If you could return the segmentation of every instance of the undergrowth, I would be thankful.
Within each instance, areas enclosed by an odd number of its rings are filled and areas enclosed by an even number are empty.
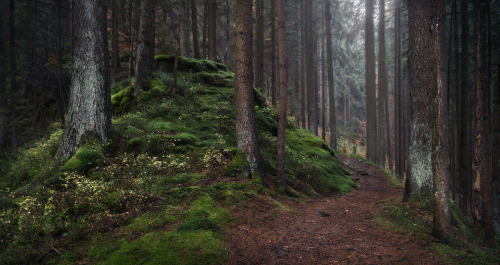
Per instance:
[[[157,56],[157,67],[164,70],[156,73],[148,89],[133,92],[134,79],[123,79],[113,89],[112,102],[114,115],[112,135],[107,143],[92,141],[81,147],[72,158],[61,166],[54,158],[62,136],[61,126],[56,124],[50,129],[51,134],[19,150],[15,155],[0,161],[1,178],[0,183],[0,264],[22,264],[37,263],[60,264],[88,263],[95,264],[171,264],[218,264],[226,262],[227,255],[222,236],[223,227],[233,220],[230,211],[252,200],[264,190],[259,179],[247,180],[242,178],[247,170],[246,158],[236,147],[234,108],[233,74],[223,65],[213,62],[181,57],[178,80],[175,88],[171,71],[171,56]],[[299,128],[290,120],[287,126],[286,169],[291,189],[298,198],[348,192],[356,186],[332,151],[324,141]],[[275,183],[278,117],[278,111],[266,106],[264,97],[254,90],[260,145],[264,156],[269,165],[270,182]]]
[[[433,241],[430,245],[430,250],[438,255],[444,262],[452,264],[500,264],[500,245],[497,241],[496,247],[487,247],[482,244],[483,240],[480,236],[481,232],[476,228],[470,216],[463,215],[456,205],[452,203],[451,212],[452,219],[451,238],[449,242],[445,243],[434,242],[432,235],[432,201],[429,199],[422,199],[418,200],[412,199],[407,202],[401,202],[401,198],[387,202],[382,202],[387,205],[374,215],[374,221],[378,226],[391,232],[401,234],[409,237],[427,241]]]

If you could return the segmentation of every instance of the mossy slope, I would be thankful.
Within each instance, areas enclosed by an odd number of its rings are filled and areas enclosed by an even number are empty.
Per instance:
[[[258,195],[263,189],[258,180],[249,181],[240,178],[247,169],[243,154],[237,151],[235,138],[233,74],[223,65],[213,62],[180,57],[177,87],[173,87],[172,56],[156,56],[156,64],[160,70],[152,80],[149,90],[131,93],[132,79],[123,80],[113,89],[114,131],[110,141],[104,145],[90,144],[83,147],[62,167],[53,158],[61,138],[61,129],[56,126],[50,137],[22,150],[14,159],[0,162],[3,177],[0,183],[0,264],[38,263],[71,264],[81,262],[100,264],[180,264],[220,264],[227,258],[221,235],[225,225],[232,220],[230,208],[238,207]],[[346,193],[356,186],[325,142],[298,127],[290,120],[287,127],[286,168],[291,188],[297,192],[308,195]],[[255,101],[260,142],[263,154],[269,164],[270,175],[275,175],[277,137],[277,111],[266,106],[262,96],[255,90]]]

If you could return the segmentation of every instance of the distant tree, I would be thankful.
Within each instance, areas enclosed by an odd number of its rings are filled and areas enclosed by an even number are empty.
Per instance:
[[[198,21],[197,0],[191,0],[191,10],[192,30],[193,46],[193,50],[194,58],[201,59],[200,47],[199,38]]]
[[[217,9],[216,4],[216,0],[207,0],[208,5],[207,10],[207,18],[208,26],[207,24],[208,36],[208,55],[209,59],[215,61],[217,58],[217,37],[216,22],[217,20],[216,15],[217,17],[216,11]]]
[[[376,163],[377,157],[377,152],[378,148],[377,141],[377,118],[375,89],[375,55],[374,22],[373,18],[374,8],[374,0],[366,0],[365,5],[366,10],[365,13],[366,16],[365,21],[365,74],[366,98],[366,118],[367,126],[366,130],[367,144],[367,149],[366,158]]]
[[[377,162],[381,167],[385,168],[386,162],[387,147],[386,130],[386,122],[385,99],[387,91],[387,73],[386,66],[385,27],[385,0],[379,0],[379,13],[378,36],[378,73],[377,114]]]
[[[264,92],[264,13],[264,0],[255,0],[255,36],[254,43],[255,41],[254,48],[255,52],[254,56],[255,68],[254,66],[255,76],[254,75],[255,82],[255,86],[259,91]]]
[[[287,120],[287,98],[286,83],[287,79],[286,64],[285,37],[284,0],[278,0],[278,33],[279,53],[278,51],[279,59],[279,89],[280,95],[279,118],[278,141],[277,168],[277,176],[281,186],[286,189],[287,185],[286,183],[285,160],[285,135]]]
[[[180,27],[179,25],[180,33],[179,31],[180,49],[180,55],[183,56],[189,57],[191,56],[190,45],[190,40],[189,27],[190,23],[189,22],[189,18],[186,4],[185,0],[181,0],[180,2],[179,0],[179,21]]]
[[[235,62],[235,106],[237,146],[245,155],[250,169],[250,176],[262,176],[264,169],[264,161],[259,149],[257,136],[253,95],[253,35],[252,12],[252,2],[245,0],[236,0],[235,3]]]
[[[315,81],[314,52],[314,34],[313,19],[314,15],[312,5],[313,5],[312,1],[308,1],[306,0],[304,9],[305,15],[305,46],[306,74],[307,104],[308,126],[309,131],[316,135],[318,135],[317,106],[316,97]]]
[[[118,7],[119,9],[117,2],[119,0],[112,0],[111,3],[111,14],[112,12],[111,19],[111,85],[114,86],[116,82],[116,78],[117,70],[119,67],[119,52],[118,33],[119,29],[118,22]]]
[[[155,0],[144,0],[140,2],[140,24],[139,39],[136,53],[137,55],[135,69],[136,79],[135,84],[136,88],[148,90],[149,79],[154,70],[155,65],[154,64],[155,36]]]
[[[74,41],[73,72],[72,72],[69,107],[61,144],[58,151],[58,156],[63,160],[73,155],[82,144],[91,137],[95,137],[103,142],[107,139],[111,130],[111,114],[109,68],[109,63],[106,15],[107,11],[104,0],[90,0],[86,1],[75,1],[73,5],[73,32],[75,37]]]
[[[276,0],[270,0],[271,2],[271,13],[270,11],[271,20],[270,18],[271,24],[271,59],[270,57],[271,65],[271,101],[273,106],[277,106],[277,82],[276,57]]]
[[[330,132],[330,146],[333,150],[337,151],[337,140],[336,115],[335,92],[334,84],[333,67],[333,59],[332,42],[331,25],[332,21],[331,8],[331,4],[329,0],[325,0],[325,12],[326,24],[327,56],[328,76],[329,94],[328,92],[329,98],[330,126],[329,125]]]

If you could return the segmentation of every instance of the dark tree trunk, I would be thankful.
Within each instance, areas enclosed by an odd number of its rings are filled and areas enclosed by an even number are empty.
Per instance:
[[[325,0],[326,8],[325,6],[326,27],[327,49],[327,63],[328,69],[329,101],[330,123],[330,147],[335,151],[337,151],[337,142],[336,115],[335,92],[334,84],[333,65],[333,58],[331,28],[332,19],[330,2],[329,0]]]
[[[134,0],[129,0],[129,63],[128,76],[129,78],[134,75],[134,43],[135,37],[134,39],[133,24],[134,19],[135,21],[134,10]]]
[[[400,75],[401,71],[400,67],[401,63],[399,55],[400,55],[400,43],[399,39],[400,33],[400,5],[399,0],[395,0],[394,14],[395,19],[394,42],[394,135],[395,143],[394,147],[395,167],[395,172],[397,176],[401,178],[403,177],[402,164],[401,162],[402,158],[401,146],[400,142],[401,136],[401,115],[400,111],[401,107],[401,98],[400,100],[401,92]]]
[[[367,149],[366,158],[374,162],[377,160],[377,122],[375,78],[375,55],[374,22],[373,16],[374,10],[374,0],[367,0],[365,3],[366,8],[365,35],[365,63],[366,109],[366,113],[367,129],[366,127]]]
[[[326,49],[325,45],[326,37],[326,33],[322,39],[321,37],[321,46],[322,44],[321,51],[321,81],[322,79],[321,86],[321,138],[326,141],[326,113],[327,115],[326,108],[326,92],[327,88],[326,79],[326,68],[325,59]],[[326,20],[323,16],[322,30],[325,31],[326,24]],[[323,4],[323,9],[327,6]]]
[[[476,11],[475,32],[476,32],[475,47],[476,78],[475,91],[476,96],[475,113],[475,135],[473,173],[475,202],[474,205],[476,216],[476,220],[479,224],[484,225],[485,239],[489,244],[493,245],[495,238],[493,216],[493,199],[491,163],[491,158],[489,154],[490,140],[489,108],[490,104],[489,89],[488,41],[487,30],[488,25],[487,20],[489,9],[489,0],[475,0],[475,7]]]
[[[307,124],[306,120],[307,114],[306,115],[307,103],[307,99],[306,70],[306,66],[305,35],[305,1],[301,0],[301,40],[300,38],[301,46],[301,101],[301,110],[302,128],[307,129]]]
[[[408,171],[405,188],[405,200],[412,196],[419,197],[430,196],[432,189],[432,166],[431,162],[432,144],[432,130],[431,99],[428,94],[432,93],[432,72],[430,66],[433,62],[432,51],[429,51],[429,47],[433,47],[430,29],[433,27],[431,16],[431,1],[408,1],[409,23],[409,53],[408,64],[410,76],[410,135],[409,144]]]
[[[193,44],[193,50],[194,58],[199,59],[201,59],[200,47],[199,38],[198,21],[197,0],[191,0],[191,15]]]
[[[202,57],[203,59],[207,59],[208,57],[208,46],[207,42],[208,28],[208,0],[204,0],[204,14],[203,18],[202,41]]]
[[[6,80],[6,75],[5,77],[6,69],[5,64],[1,62],[0,67],[0,149],[6,148],[7,132],[7,127],[8,121],[6,113],[7,113]],[[4,8],[3,4],[0,8],[0,58],[5,58],[4,35],[5,28],[4,21]]]
[[[216,48],[217,41],[216,20],[216,0],[208,0],[208,22],[207,28],[208,32],[208,43],[209,59],[215,61],[217,58],[217,46]]]
[[[111,22],[111,70],[111,85],[114,86],[116,82],[116,75],[118,67],[119,61],[119,54],[118,31],[118,9],[117,0],[112,0],[111,7],[112,5],[111,13],[112,11]]]
[[[493,122],[492,123],[493,129],[492,138],[492,157],[493,161],[492,172],[496,172],[493,176],[494,205],[495,226],[497,234],[500,230],[500,175],[498,172],[500,172],[500,53],[498,53],[497,78],[497,85],[496,94],[492,96],[494,96],[494,101],[492,117]]]
[[[470,203],[471,199],[471,175],[470,177],[471,170],[470,166],[472,162],[470,159],[470,141],[471,141],[469,133],[470,121],[469,122],[470,108],[469,83],[469,39],[468,41],[469,31],[468,0],[461,0],[461,49],[462,51],[460,61],[461,59],[461,86],[460,91],[461,97],[460,101],[459,126],[459,173],[458,184],[459,204],[463,212],[471,212],[471,207]]]
[[[387,158],[389,166],[389,170],[393,170],[392,150],[391,137],[390,122],[389,116],[388,81],[386,65],[387,63],[386,53],[385,32],[385,0],[380,0],[379,37],[379,75],[381,78],[379,82],[382,94],[384,105],[384,114],[385,132],[386,140],[385,138],[386,145],[385,149],[386,149]],[[385,161],[383,165],[385,168]]]
[[[143,0],[140,4],[140,25],[139,40],[137,48],[137,54],[135,70],[136,76],[136,81],[135,86],[140,89],[147,90],[149,89],[149,80],[155,68],[154,58],[155,40],[155,0]]]
[[[431,90],[431,94],[433,98],[431,104],[434,114],[432,120],[432,168],[433,190],[434,207],[433,216],[433,235],[437,238],[444,240],[448,240],[450,236],[450,217],[451,213],[450,206],[449,190],[450,168],[450,158],[448,148],[448,94],[446,66],[447,59],[446,44],[446,4],[445,0],[432,1],[432,45],[433,52]]]
[[[253,101],[253,51],[252,46],[253,42],[252,15],[252,2],[245,0],[235,0],[235,85],[235,107],[237,146],[245,155],[249,166],[251,176],[256,177],[258,176],[263,177],[264,169],[264,162],[259,149],[256,129],[255,112]]]
[[[61,144],[57,155],[64,161],[74,154],[81,145],[90,137],[95,137],[104,142],[107,138],[111,129],[111,113],[108,51],[107,42],[106,15],[107,11],[104,0],[89,0],[87,1],[75,1],[73,6],[74,44],[73,70],[69,108]]]
[[[277,176],[281,186],[286,189],[285,158],[285,135],[287,119],[287,107],[286,103],[287,101],[286,86],[287,72],[286,74],[285,47],[285,31],[284,8],[284,0],[278,0],[278,13],[279,55],[279,89],[280,93],[279,110],[279,118],[278,141],[277,164]]]
[[[314,43],[313,20],[314,13],[313,15],[312,1],[305,1],[305,49],[306,71],[307,100],[308,124],[308,128],[314,135],[318,135],[317,109],[316,98],[316,92],[314,78],[315,80],[314,53]]]
[[[16,60],[17,55],[16,48],[15,12],[16,8],[16,4],[14,0],[10,0],[9,3],[9,36],[10,34],[9,40],[10,48],[9,52],[10,74],[10,94],[9,96],[11,100],[9,108],[11,117],[10,123],[11,145],[12,149],[16,150],[18,146],[17,125],[17,96],[14,94],[17,93],[17,64]]]
[[[263,14],[264,6],[263,0],[256,0],[255,15],[255,42],[254,49],[255,47],[255,86],[260,92],[264,93],[264,33],[263,22],[264,18]]]
[[[180,30],[179,34],[180,42],[180,54],[181,56],[190,57],[191,55],[189,41],[190,43],[189,24],[186,3],[184,0],[182,0],[178,3],[180,4],[179,9]]]
[[[276,12],[275,10],[276,0],[270,0],[271,2],[271,57],[271,98],[272,104],[273,106],[277,106],[277,85],[276,56],[276,21],[275,23]]]
[[[385,31],[385,0],[379,0],[379,16],[378,39],[379,43],[378,60],[378,95],[377,99],[378,103],[378,115],[377,119],[378,123],[377,141],[378,149],[378,163],[381,167],[385,168],[386,164],[386,154],[388,150],[386,148],[389,143],[386,141],[389,136],[386,139],[386,108],[385,104],[387,88],[387,75],[386,66]]]

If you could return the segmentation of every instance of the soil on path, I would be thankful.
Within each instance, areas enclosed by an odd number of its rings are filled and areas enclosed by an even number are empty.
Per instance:
[[[330,197],[302,204],[291,202],[286,203],[287,211],[277,207],[271,198],[259,198],[232,213],[237,218],[227,230],[226,239],[229,255],[227,264],[444,264],[429,251],[429,242],[382,230],[371,219],[373,214],[384,206],[380,201],[390,198],[400,198],[403,192],[402,188],[388,186],[385,174],[378,169],[352,158],[339,157],[357,182],[359,188],[347,195]]]

